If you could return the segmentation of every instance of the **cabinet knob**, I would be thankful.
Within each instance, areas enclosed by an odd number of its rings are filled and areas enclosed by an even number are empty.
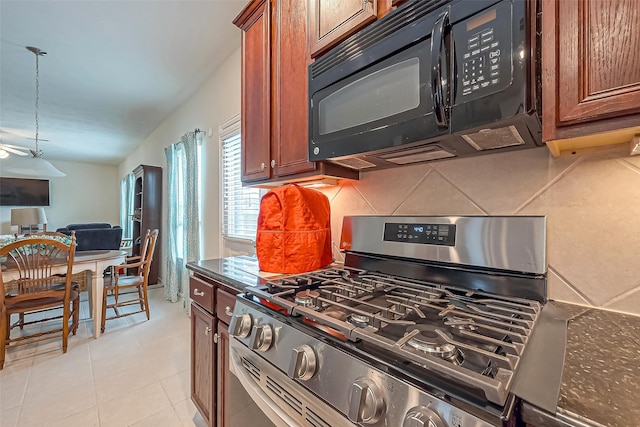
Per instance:
[[[194,295],[197,296],[203,296],[205,295],[204,291],[199,291],[198,288],[195,288],[194,291]]]
[[[212,328],[208,327],[206,327],[205,330],[205,334],[207,337],[212,330]]]
[[[264,162],[262,163],[261,164],[261,170],[264,171],[266,166]]]
[[[271,168],[275,168],[277,163],[276,162],[275,160],[271,160]]]
[[[231,316],[233,315],[233,311],[231,310],[230,306],[226,306],[225,309],[225,313],[227,316]]]

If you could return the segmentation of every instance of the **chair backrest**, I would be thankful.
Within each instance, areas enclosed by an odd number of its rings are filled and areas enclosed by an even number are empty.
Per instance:
[[[4,282],[4,269],[0,276],[0,306],[3,306],[7,294],[16,301],[47,297],[64,297],[66,302],[68,302],[71,286],[71,275],[76,245],[74,236],[61,238],[41,235],[39,236],[23,238],[0,248],[0,256],[7,270],[18,271],[18,279],[9,283]],[[66,273],[66,278],[62,278],[54,273]],[[66,281],[64,288],[60,286],[62,280]]]
[[[30,234],[28,237],[48,236],[59,237],[63,239],[68,238],[71,236],[75,236],[75,232],[73,229],[69,234],[65,234],[60,232],[54,231],[44,231]]]
[[[153,230],[154,231],[148,230],[142,243],[141,252],[141,257],[142,261],[141,272],[146,282],[150,269],[151,263],[153,260],[153,256],[159,232],[158,228]]]

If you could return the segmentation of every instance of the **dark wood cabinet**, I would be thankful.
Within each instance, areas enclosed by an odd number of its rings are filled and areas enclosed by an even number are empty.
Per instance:
[[[231,427],[229,416],[231,412],[232,396],[238,397],[240,393],[246,393],[238,381],[234,379],[229,371],[229,340],[228,327],[235,303],[235,296],[239,291],[204,276],[195,275],[190,278],[190,295],[192,299],[191,315],[191,398],[198,410],[209,426]]]
[[[228,324],[220,321],[218,323],[218,332],[217,361],[218,365],[217,388],[217,417],[218,427],[231,426],[228,416],[231,412],[230,407],[231,386],[232,382],[231,374],[229,370],[229,341]]]
[[[309,54],[313,58],[323,53],[361,28],[374,21],[377,16],[377,1],[349,0],[308,0],[309,13],[308,22],[309,33],[308,38],[308,46]]]
[[[136,256],[140,255],[142,238],[143,239],[147,230],[161,229],[162,187],[162,170],[160,167],[145,165],[140,165],[134,169],[134,203],[132,256]],[[154,255],[149,274],[149,284],[156,284],[158,280],[161,258],[161,239],[157,239]]]
[[[570,1],[542,0],[542,66],[543,138],[556,156],[566,149],[629,141],[635,133],[640,133],[640,25],[640,3],[636,0],[574,0]],[[594,138],[593,134],[602,134]]]
[[[362,28],[385,15],[391,10],[392,6],[396,6],[407,0],[307,0],[308,6],[308,50],[310,58],[314,58],[325,52]]]
[[[247,5],[233,23],[242,29],[242,182],[254,185],[280,183],[290,181],[300,181],[330,176],[357,179],[359,172],[328,163],[308,161],[308,96],[306,34],[307,17],[306,2],[298,0],[254,0]]]
[[[216,374],[215,366],[216,348],[214,345],[215,323],[213,315],[207,312],[196,303],[191,303],[191,310],[191,398],[194,404],[204,419],[210,427],[215,425],[215,412],[214,398]]]
[[[248,181],[265,180],[271,177],[270,158],[271,88],[270,84],[271,68],[271,39],[270,35],[271,19],[268,0],[251,2],[252,9],[246,11],[247,15],[240,27],[243,31],[242,42],[242,115],[241,119],[242,181]]]

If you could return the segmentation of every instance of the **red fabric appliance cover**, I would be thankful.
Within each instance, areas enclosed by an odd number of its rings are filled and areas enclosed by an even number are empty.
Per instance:
[[[331,245],[330,206],[328,198],[318,191],[294,185],[287,185],[271,190],[262,197],[258,219],[256,242],[256,250],[260,271],[295,274],[316,270],[333,262]]]

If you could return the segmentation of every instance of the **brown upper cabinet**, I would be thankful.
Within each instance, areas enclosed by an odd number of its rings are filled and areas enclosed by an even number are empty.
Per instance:
[[[233,22],[242,30],[242,112],[241,116],[242,148],[242,181],[254,185],[306,180],[329,176],[358,179],[358,172],[329,163],[308,161],[308,97],[306,36],[307,6],[304,0],[255,0],[250,2]]]
[[[370,23],[389,13],[392,7],[404,2],[406,0],[307,0],[309,13],[308,18],[308,48],[310,57],[315,58]]]
[[[542,0],[542,67],[543,137],[553,154],[557,155],[592,146],[628,142],[634,134],[640,133],[640,24],[640,2],[636,0],[574,0],[568,1]]]

